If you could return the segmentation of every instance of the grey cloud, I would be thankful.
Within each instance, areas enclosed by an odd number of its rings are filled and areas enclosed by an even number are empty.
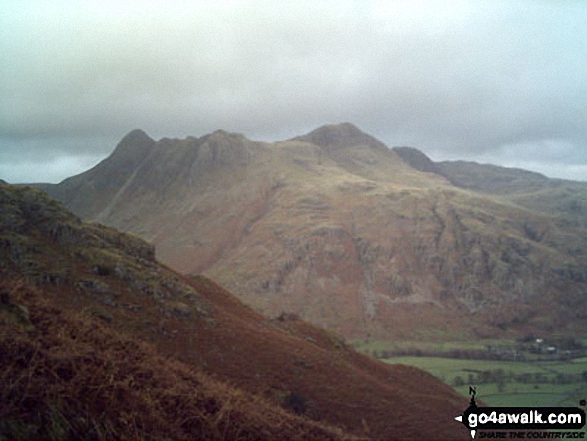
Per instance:
[[[0,79],[0,166],[19,160],[8,152],[26,150],[55,161],[62,155],[107,154],[124,133],[139,126],[155,137],[199,135],[221,128],[265,140],[286,139],[330,122],[351,121],[390,145],[413,145],[439,158],[458,157],[496,160],[505,165],[515,165],[530,150],[538,162],[530,166],[565,174],[565,164],[575,164],[573,177],[587,180],[577,166],[587,165],[587,83],[587,46],[586,6],[582,2],[528,1],[504,2],[479,0],[474,2],[374,1],[192,2],[165,4],[161,2],[4,2],[0,9]],[[105,144],[70,142],[84,139],[103,139]],[[33,148],[34,139],[46,141]]]
[[[25,183],[42,182],[57,183],[70,176],[81,173],[97,164],[97,163],[104,158],[100,155],[81,155],[77,154],[75,155],[40,157],[30,159],[26,158],[10,163],[0,162],[0,175],[2,179],[10,183]]]
[[[21,137],[14,138],[0,137],[0,178],[11,183],[51,182],[55,183],[75,174],[81,173],[96,164],[112,151],[118,140],[125,134],[121,132],[118,136],[110,138],[106,137],[51,137],[47,138]]]

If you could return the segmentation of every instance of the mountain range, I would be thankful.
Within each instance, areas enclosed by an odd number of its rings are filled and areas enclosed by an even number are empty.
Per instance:
[[[556,333],[573,335],[587,332],[587,183],[553,179],[528,171],[460,161],[434,162],[419,150],[408,147],[391,148],[349,123],[328,125],[289,140],[271,143],[248,140],[245,136],[220,130],[201,137],[153,140],[142,130],[133,130],[121,140],[111,155],[93,168],[58,184],[35,184],[84,219],[97,221],[136,235],[155,245],[158,259],[183,275],[204,274],[268,317],[293,315],[350,338],[458,339]]]

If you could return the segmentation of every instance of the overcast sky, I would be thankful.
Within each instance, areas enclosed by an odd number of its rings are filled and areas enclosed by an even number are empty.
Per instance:
[[[252,139],[279,140],[297,136],[326,123],[351,122],[391,146],[406,145],[419,148],[434,159],[463,159],[531,169],[553,177],[587,181],[587,1],[523,1],[342,1],[63,1],[1,0],[0,5],[0,178],[12,182],[56,182],[85,170],[109,154],[126,132],[140,127],[154,138],[200,136],[218,129],[242,133]]]

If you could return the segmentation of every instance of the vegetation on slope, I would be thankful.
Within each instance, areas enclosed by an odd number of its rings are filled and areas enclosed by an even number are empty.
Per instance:
[[[113,331],[100,320],[80,313],[64,313],[50,304],[39,290],[20,282],[5,281],[0,284],[0,352],[2,356],[0,375],[0,439],[230,439],[341,439],[350,437],[340,431],[292,414],[264,400],[215,380],[173,359],[159,356],[153,346]]]

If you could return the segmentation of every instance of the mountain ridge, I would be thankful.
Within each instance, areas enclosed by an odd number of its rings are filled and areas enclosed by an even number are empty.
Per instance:
[[[241,135],[220,131],[198,138],[158,141],[135,175],[115,191],[92,193],[104,186],[103,163],[76,178],[80,183],[75,192],[61,184],[46,189],[83,217],[97,219],[152,241],[162,261],[185,274],[205,273],[265,314],[294,313],[322,327],[330,328],[348,337],[422,338],[438,328],[438,338],[448,335],[498,336],[528,334],[541,329],[586,332],[580,318],[585,316],[586,242],[587,185],[555,181],[503,168],[435,163],[417,150],[391,149],[348,123],[321,127],[300,137],[274,143],[253,142]]]
[[[587,216],[587,183],[579,181],[549,178],[542,174],[518,168],[498,166],[491,164],[482,164],[471,161],[446,161],[434,162],[423,153],[411,147],[396,147],[393,148],[406,163],[418,170],[433,173],[445,178],[456,187],[490,195],[505,196],[509,201],[528,209],[545,213],[560,212],[573,216],[573,223],[586,227],[587,223],[581,220]]]

